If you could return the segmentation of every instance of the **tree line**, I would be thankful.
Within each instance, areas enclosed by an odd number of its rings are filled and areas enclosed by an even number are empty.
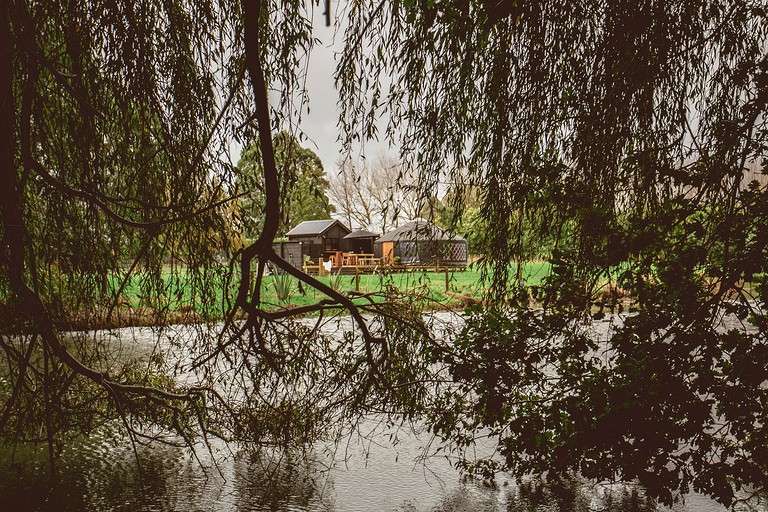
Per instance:
[[[282,237],[291,229],[304,221],[326,219],[336,216],[350,228],[370,229],[382,235],[406,222],[422,217],[467,239],[469,250],[474,254],[483,254],[486,226],[480,216],[481,205],[477,193],[463,200],[459,210],[452,203],[456,200],[455,188],[449,184],[432,191],[424,197],[415,185],[415,180],[408,176],[399,160],[382,152],[370,161],[362,160],[356,164],[349,158],[338,160],[335,169],[324,172],[322,162],[312,150],[302,147],[297,139],[287,132],[281,132],[275,136],[277,163],[282,181],[278,237]],[[236,203],[242,222],[242,234],[247,238],[256,238],[263,224],[263,190],[261,165],[258,145],[252,142],[244,150],[238,162],[238,168],[243,177],[241,187],[249,193]]]

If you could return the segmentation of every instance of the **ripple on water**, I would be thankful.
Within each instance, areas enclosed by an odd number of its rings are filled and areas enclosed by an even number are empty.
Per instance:
[[[116,440],[113,436],[93,436],[65,448],[59,467],[59,477],[62,491],[59,503],[54,505],[47,492],[46,453],[44,449],[17,451],[14,467],[6,453],[2,458],[2,480],[0,484],[0,510],[121,511],[145,510],[150,511],[343,511],[464,512],[469,511],[568,512],[662,512],[670,509],[655,507],[638,486],[626,485],[603,486],[587,485],[576,479],[556,485],[544,485],[531,480],[520,485],[502,476],[494,485],[459,476],[449,460],[439,457],[421,460],[426,443],[420,435],[401,433],[396,447],[386,444],[387,436],[380,432],[379,442],[362,447],[353,443],[342,452],[323,447],[292,452],[231,452],[223,445],[214,445],[218,468],[212,465],[212,457],[201,450],[197,459],[187,450],[169,446],[138,446],[140,471],[130,445]],[[724,508],[701,495],[689,495],[684,503],[672,507],[672,512],[724,512]]]

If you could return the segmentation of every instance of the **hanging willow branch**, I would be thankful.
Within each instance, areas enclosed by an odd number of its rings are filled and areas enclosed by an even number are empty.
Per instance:
[[[261,22],[261,0],[255,2],[243,1],[243,11],[246,22],[245,29],[245,45],[246,65],[251,81],[256,110],[255,115],[258,125],[258,131],[264,177],[265,217],[263,229],[255,243],[243,250],[241,257],[241,282],[236,304],[249,310],[260,305],[249,303],[250,279],[250,271],[253,259],[259,260],[256,290],[260,290],[265,261],[270,261],[275,263],[279,268],[319,291],[350,312],[361,331],[365,342],[368,361],[373,371],[387,358],[386,340],[372,335],[358,308],[352,300],[294,267],[276,254],[272,248],[272,243],[276,236],[280,217],[279,204],[280,191],[278,173],[272,140],[267,90],[261,58],[260,40]],[[381,346],[381,353],[375,358],[373,351],[374,346]],[[325,304],[318,304],[318,309],[323,308]]]

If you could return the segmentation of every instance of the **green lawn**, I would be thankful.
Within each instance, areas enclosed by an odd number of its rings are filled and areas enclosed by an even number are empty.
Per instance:
[[[324,276],[315,278],[340,292],[355,291],[366,294],[382,294],[382,290],[393,289],[404,292],[421,290],[425,292],[425,300],[433,303],[434,307],[447,306],[460,302],[459,297],[481,298],[484,290],[480,270],[469,268],[463,271],[448,271],[448,287],[446,292],[446,273],[442,271],[419,271],[382,274],[359,274],[356,290],[356,275]],[[278,300],[273,282],[275,277],[266,275],[262,289],[262,301],[269,305],[284,306],[302,306],[311,304],[323,298],[323,295],[304,283],[301,288],[304,293],[299,290],[296,279],[291,279],[291,295],[287,301]],[[523,275],[527,285],[538,285],[551,269],[549,263],[541,262],[532,262],[524,265]]]
[[[237,291],[238,275],[227,284],[228,265],[206,270],[207,274],[203,276],[184,267],[167,267],[154,276],[142,271],[135,272],[126,283],[122,283],[123,276],[116,274],[105,277],[94,275],[69,276],[61,287],[63,303],[74,305],[68,314],[75,322],[80,318],[86,326],[95,310],[96,317],[117,311],[128,313],[123,318],[138,318],[143,322],[152,322],[158,312],[168,312],[174,321],[186,322],[198,319],[209,321],[223,318],[230,308]],[[360,302],[384,300],[386,292],[418,294],[427,309],[455,308],[482,300],[486,290],[478,268],[470,267],[463,271],[449,271],[447,291],[445,271],[421,271],[360,274],[356,283],[355,275],[315,277],[321,282],[341,292],[357,291],[362,294],[370,294],[368,298],[354,299]],[[308,284],[299,285],[297,279],[287,276],[290,292],[286,300],[279,300],[275,285],[276,276],[264,276],[261,289],[261,304],[267,311],[313,305],[326,297]],[[89,286],[103,290],[105,285],[111,297],[119,297],[116,309],[90,307],[79,305],[77,291]],[[540,285],[545,277],[551,273],[551,264],[544,262],[528,262],[523,267],[523,282],[528,286]],[[748,291],[759,294],[753,283],[747,283]],[[516,274],[516,265],[510,265],[510,277]],[[72,291],[67,282],[79,284]],[[761,283],[766,279],[761,276],[755,281]],[[0,290],[0,303],[4,293]]]
[[[383,290],[395,290],[403,293],[421,291],[425,300],[431,303],[432,307],[451,306],[469,298],[478,299],[482,297],[483,287],[480,271],[474,268],[469,268],[463,271],[449,271],[448,276],[448,288],[446,292],[446,275],[444,271],[419,271],[376,274],[360,274],[357,283],[357,291],[364,294],[374,294],[374,300],[383,300]],[[207,312],[207,316],[216,316],[226,309],[224,305],[224,283],[223,274],[212,279],[214,286],[210,287],[208,293],[193,295],[192,290],[200,287],[193,282],[194,275],[183,268],[168,269],[161,275],[166,302],[171,310],[192,304],[199,313]],[[290,292],[287,300],[280,300],[275,289],[275,276],[265,276],[262,283],[261,300],[267,308],[299,307],[313,304],[325,297],[306,283],[299,286],[297,278],[287,277]],[[125,285],[120,295],[122,304],[136,308],[147,305],[151,300],[148,283],[148,277],[139,273],[132,276]],[[550,264],[542,262],[532,262],[524,265],[524,278],[527,285],[540,284],[542,279],[550,270]],[[321,282],[341,292],[356,291],[355,275],[314,277]],[[115,291],[119,289],[121,283],[117,276],[110,276],[109,286]],[[234,297],[236,282],[230,284],[230,297]]]

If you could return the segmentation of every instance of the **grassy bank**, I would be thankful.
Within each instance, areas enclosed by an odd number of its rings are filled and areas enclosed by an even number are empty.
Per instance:
[[[158,303],[163,310],[166,322],[183,323],[220,319],[228,308],[228,301],[234,297],[237,283],[229,283],[229,293],[225,293],[227,287],[223,269],[212,281],[214,285],[207,294],[194,293],[193,277],[184,268],[168,269],[161,275],[165,292],[163,300],[147,296],[146,276],[135,274],[124,283],[116,276],[110,276],[108,282],[114,296],[119,296],[116,307],[110,312],[90,312],[78,321],[73,321],[72,326],[77,328],[110,327],[133,325],[152,325],[159,322]],[[339,292],[355,292],[368,295],[375,301],[382,301],[386,292],[405,293],[418,293],[428,309],[456,309],[481,300],[485,291],[479,268],[471,267],[461,271],[442,271],[384,272],[356,275],[328,275],[315,278]],[[266,310],[288,309],[311,305],[324,298],[322,293],[292,277],[268,275],[264,277],[261,289],[261,300]],[[523,273],[526,284],[537,285],[550,272],[550,264],[541,262],[532,262],[524,265]]]
[[[382,294],[389,289],[404,292],[421,291],[425,300],[439,307],[453,308],[465,302],[480,300],[485,292],[481,274],[478,268],[468,268],[462,271],[448,271],[447,276],[445,271],[421,271],[371,274],[327,276],[316,277],[319,281],[341,292],[357,292],[365,294]],[[280,298],[276,292],[281,277],[265,276],[262,292],[262,301],[269,305],[284,307],[296,307],[311,304],[323,298],[322,294],[305,285],[299,286],[296,279],[290,278],[291,293],[286,300]],[[538,285],[550,270],[550,264],[542,262],[532,262],[524,265],[523,274],[527,285]]]

